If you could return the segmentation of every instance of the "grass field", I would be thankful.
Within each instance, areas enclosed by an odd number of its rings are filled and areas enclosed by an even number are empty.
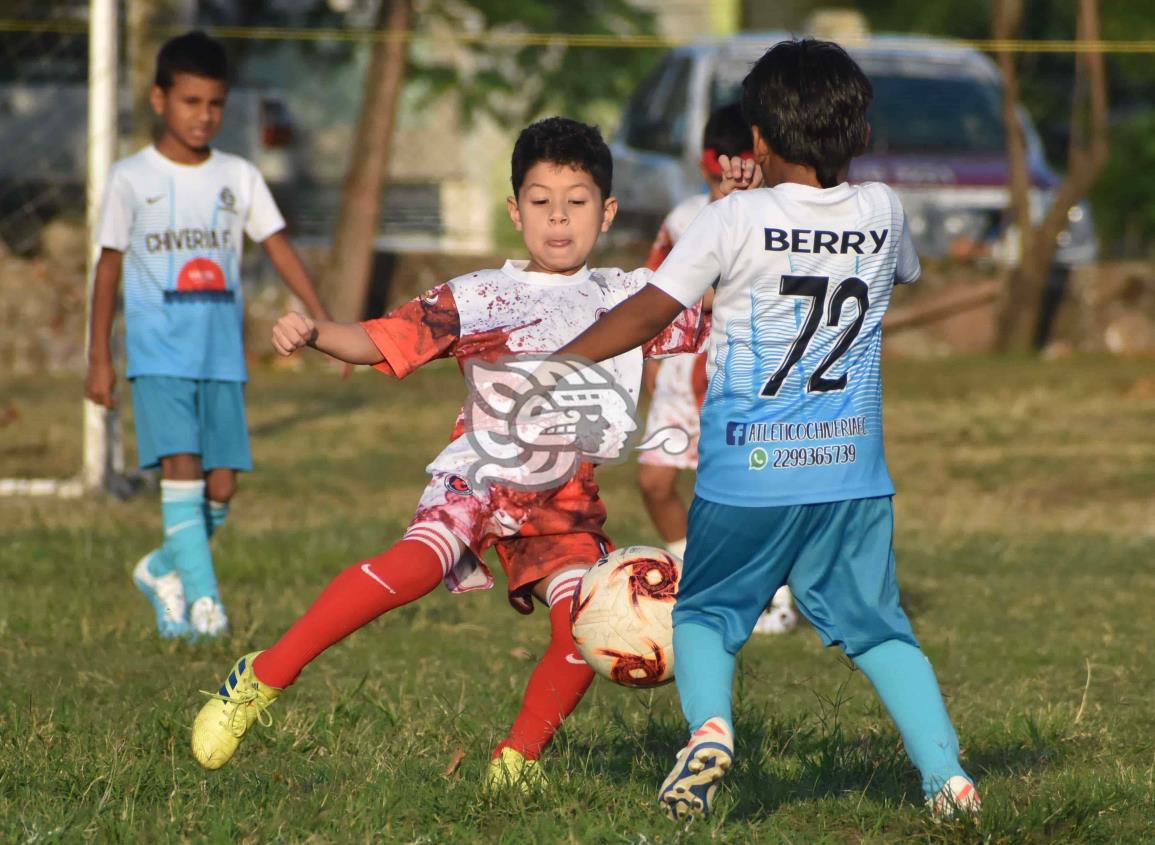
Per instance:
[[[158,641],[150,610],[129,582],[129,566],[158,539],[156,494],[145,492],[127,502],[0,499],[0,842],[106,842],[691,843],[1138,843],[1155,841],[1155,656],[1152,618],[1155,605],[1155,387],[1151,361],[969,359],[887,365],[887,448],[897,484],[898,557],[906,607],[937,671],[964,745],[964,762],[980,780],[986,805],[978,822],[931,823],[893,727],[865,681],[807,628],[780,639],[759,639],[742,654],[737,696],[738,761],[712,819],[679,829],[660,815],[653,798],[683,736],[673,687],[640,694],[599,681],[544,760],[551,783],[541,794],[486,800],[479,787],[488,752],[516,712],[525,678],[545,643],[545,613],[525,619],[508,609],[500,590],[456,598],[441,591],[368,627],[318,660],[273,710],[274,729],[255,731],[230,767],[209,775],[197,768],[187,749],[190,720],[236,656],[272,641],[338,569],[385,547],[400,534],[424,483],[423,465],[439,449],[463,392],[453,366],[437,366],[399,386],[369,373],[341,382],[330,371],[258,371],[249,391],[257,472],[246,478],[215,551],[234,627],[228,639],[202,646]],[[0,431],[0,476],[69,474],[79,462],[78,379],[0,383],[7,423]],[[617,542],[655,542],[632,486],[632,466],[602,471]]]

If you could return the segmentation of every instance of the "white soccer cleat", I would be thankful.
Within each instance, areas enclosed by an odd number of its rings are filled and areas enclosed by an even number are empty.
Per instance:
[[[946,820],[961,815],[977,815],[981,808],[981,799],[973,783],[965,777],[957,775],[950,778],[934,797],[926,799],[928,806],[935,819]]]
[[[678,754],[675,765],[660,788],[659,799],[672,819],[676,821],[696,815],[707,816],[719,782],[733,764],[734,733],[726,720],[720,717],[713,717],[705,722],[692,736],[689,742]]]
[[[798,615],[793,605],[792,595],[788,586],[783,586],[775,594],[770,605],[760,616],[754,626],[753,633],[767,635],[778,635],[787,633],[798,626]]]
[[[158,631],[163,638],[171,638],[186,635],[190,629],[186,618],[187,606],[182,584],[178,574],[174,571],[161,576],[153,576],[149,570],[149,563],[158,550],[154,550],[140,559],[134,568],[132,576],[135,585],[142,592],[152,605],[155,612]]]
[[[223,605],[209,596],[204,596],[194,601],[188,612],[189,624],[189,633],[194,637],[214,637],[224,634],[228,628],[228,619]]]

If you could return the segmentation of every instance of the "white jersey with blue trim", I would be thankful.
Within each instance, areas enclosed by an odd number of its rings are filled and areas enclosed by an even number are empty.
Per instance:
[[[245,159],[215,150],[205,162],[193,166],[173,162],[151,146],[117,163],[111,171],[97,236],[99,247],[125,252],[123,274],[128,378],[150,375],[245,382],[247,374],[243,349],[243,301],[240,268],[244,236],[260,242],[286,225],[259,170]]]
[[[738,506],[770,506],[804,504],[891,495],[895,492],[884,458],[881,407],[881,322],[895,284],[916,281],[921,270],[897,195],[882,182],[824,189],[787,182],[775,187],[739,192],[704,208],[650,282],[686,305],[697,301],[717,279],[708,370],[709,386],[702,412],[697,494],[710,501]]]

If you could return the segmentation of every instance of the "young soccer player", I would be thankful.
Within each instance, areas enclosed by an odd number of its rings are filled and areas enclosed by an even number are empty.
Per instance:
[[[86,397],[109,408],[115,406],[115,372],[109,348],[119,280],[124,273],[127,376],[131,383],[140,467],[160,467],[164,544],[141,559],[133,570],[134,582],[154,607],[158,629],[162,637],[219,635],[228,627],[208,541],[227,519],[238,472],[252,470],[244,401],[246,369],[242,338],[243,307],[240,266],[244,236],[260,242],[287,285],[313,315],[326,316],[308,272],[283,232],[285,223],[259,171],[249,162],[209,146],[219,128],[228,91],[228,61],[221,45],[198,31],[172,38],[159,51],[150,101],[162,127],[156,142],[112,168],[97,236],[101,251],[95,273]]]
[[[704,404],[696,495],[689,514],[688,544],[674,617],[677,687],[692,735],[660,790],[660,800],[674,817],[707,812],[718,782],[735,755],[730,693],[735,660],[768,596],[789,582],[799,608],[829,645],[838,644],[871,681],[897,725],[935,814],[978,810],[979,797],[959,761],[959,745],[932,670],[899,603],[892,539],[894,489],[885,464],[881,426],[880,325],[895,282],[914,282],[920,271],[901,206],[892,190],[882,183],[846,184],[849,163],[868,143],[867,109],[873,90],[858,66],[834,43],[805,40],[780,42],[758,61],[743,82],[743,108],[753,127],[756,169],[738,164],[744,185],[760,176],[767,187],[734,194],[702,210],[648,286],[560,351],[598,361],[645,341],[718,280],[713,307],[710,387]]]
[[[590,464],[583,464],[569,481],[540,492],[470,484],[468,466],[478,456],[459,416],[452,442],[428,467],[431,477],[404,537],[386,551],[351,566],[333,579],[304,615],[269,649],[243,656],[194,721],[192,753],[205,768],[218,769],[232,757],[247,729],[318,654],[384,613],[429,594],[442,580],[455,592],[491,585],[480,555],[494,545],[507,576],[510,601],[522,612],[531,612],[534,597],[549,606],[550,643],[527,685],[521,711],[492,757],[486,783],[495,788],[541,780],[538,756],[589,686],[594,674],[577,653],[570,629],[571,599],[584,571],[612,547],[603,529],[606,516]],[[513,149],[509,214],[531,258],[452,279],[379,319],[351,325],[312,320],[296,313],[284,316],[274,330],[274,346],[285,356],[307,345],[350,363],[371,364],[385,374],[401,379],[429,361],[452,356],[464,367],[474,360],[493,362],[515,353],[551,353],[646,283],[649,270],[589,269],[585,263],[601,232],[607,231],[618,208],[612,194],[612,156],[597,129],[565,118],[549,118],[523,129]],[[697,306],[687,310],[645,350],[645,354],[670,354],[698,349],[705,338],[705,323]],[[625,350],[606,366],[635,400],[640,386],[643,349]]]
[[[706,389],[706,352],[676,356],[647,362],[644,383],[651,395],[644,438],[667,427],[681,428],[690,435],[690,447],[680,454],[670,454],[663,450],[647,450],[639,454],[638,486],[651,519],[670,552],[680,557],[686,553],[687,507],[678,490],[678,471],[696,469],[698,461],[699,415]],[[698,213],[708,204],[723,197],[720,157],[749,159],[752,154],[752,134],[738,103],[715,110],[708,119],[703,136],[703,152],[698,166],[709,191],[684,199],[665,218],[645,264],[650,269],[657,270]],[[754,626],[754,634],[784,634],[797,626],[797,620],[788,585],[782,585]]]

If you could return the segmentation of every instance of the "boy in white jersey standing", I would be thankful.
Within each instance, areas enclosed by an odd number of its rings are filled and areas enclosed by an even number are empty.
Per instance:
[[[960,766],[958,742],[934,675],[899,604],[892,542],[894,489],[883,456],[880,374],[881,322],[895,282],[914,282],[920,271],[897,196],[883,183],[846,184],[850,159],[866,149],[871,85],[853,60],[832,42],[782,41],[763,56],[743,81],[743,111],[753,127],[756,169],[739,164],[739,186],[760,177],[768,187],[736,193],[703,209],[648,286],[560,351],[598,361],[650,338],[688,302],[696,301],[718,279],[713,307],[709,388],[703,409],[696,496],[689,515],[688,547],[674,617],[677,686],[692,737],[661,788],[659,799],[675,818],[708,812],[714,791],[734,758],[731,691],[735,660],[768,597],[788,582],[798,607],[829,645],[838,644],[871,681],[900,730],[907,752],[920,771],[927,800],[936,815],[979,809],[973,782]]]
[[[698,460],[699,414],[706,390],[706,351],[647,362],[644,384],[651,396],[643,440],[666,427],[682,428],[690,437],[690,447],[678,454],[670,454],[662,450],[646,450],[639,455],[638,486],[651,519],[670,552],[681,558],[686,553],[687,507],[677,489],[678,471],[696,469]],[[703,133],[703,152],[698,166],[709,191],[684,199],[666,217],[653,244],[645,266],[656,271],[703,207],[723,197],[720,157],[748,159],[752,157],[752,134],[737,102],[716,110],[710,115]],[[754,633],[781,634],[795,629],[797,621],[788,586],[783,585],[755,624]],[[712,300],[712,291],[706,294],[707,308]]]
[[[261,243],[286,284],[314,315],[327,317],[306,268],[283,232],[285,223],[259,171],[248,161],[209,147],[220,126],[228,89],[228,59],[220,43],[197,31],[171,39],[159,51],[150,102],[162,125],[158,141],[112,167],[97,236],[101,251],[95,273],[86,397],[113,408],[115,377],[109,343],[120,276],[124,273],[127,374],[132,390],[140,467],[161,467],[164,544],[137,562],[133,580],[153,605],[161,636],[215,636],[227,630],[227,617],[218,589],[208,540],[226,519],[238,472],[252,469],[244,402],[246,372],[242,333],[243,307],[240,265],[244,236]]]

